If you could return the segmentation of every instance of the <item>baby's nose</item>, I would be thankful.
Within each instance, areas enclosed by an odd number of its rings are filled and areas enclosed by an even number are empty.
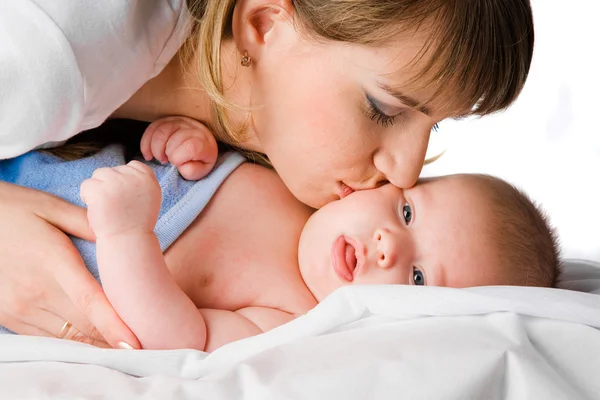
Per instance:
[[[376,250],[377,264],[382,268],[390,268],[396,263],[397,259],[397,244],[395,239],[391,233],[386,229],[377,229],[374,234],[374,241],[376,245]]]

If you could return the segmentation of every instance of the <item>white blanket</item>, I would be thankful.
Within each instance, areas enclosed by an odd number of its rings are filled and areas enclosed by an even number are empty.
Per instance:
[[[600,382],[597,378],[600,367],[600,296],[567,290],[500,287],[457,289],[426,287],[369,286],[340,289],[307,315],[265,334],[230,344],[209,355],[195,351],[132,351],[99,349],[86,345],[52,339],[0,335],[0,398],[11,398],[228,399],[285,399],[289,398],[332,399],[379,399],[396,398],[419,399],[589,399],[600,398]]]

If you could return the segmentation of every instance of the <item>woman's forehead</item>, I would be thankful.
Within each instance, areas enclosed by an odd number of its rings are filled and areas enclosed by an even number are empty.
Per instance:
[[[436,80],[436,76],[444,66],[442,62],[436,62],[429,66],[432,56],[431,49],[423,50],[427,40],[417,34],[384,46],[378,46],[336,43],[331,43],[341,50],[338,54],[345,54],[345,61],[358,67],[372,77],[372,83],[400,100],[406,105],[420,110],[429,115],[438,114],[443,111],[447,113],[451,108],[453,115],[461,114],[465,111],[470,112],[472,105],[460,100],[458,83],[451,79]]]
[[[392,44],[379,46],[360,46],[369,52],[371,56],[359,57],[357,61],[365,68],[373,71],[378,85],[386,88],[392,93],[400,94],[420,109],[429,110],[428,114],[443,114],[444,118],[450,117],[454,118],[470,115],[479,100],[480,95],[477,86],[482,77],[468,73],[468,66],[465,66],[465,60],[459,59],[452,60],[452,54],[442,51],[444,44],[430,38],[425,34],[415,34],[411,35],[403,35]]]

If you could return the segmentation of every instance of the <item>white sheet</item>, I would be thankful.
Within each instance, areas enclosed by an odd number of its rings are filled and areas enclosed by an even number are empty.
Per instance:
[[[600,324],[600,296],[566,290],[499,287],[477,288],[463,290],[427,287],[350,287],[336,292],[309,314],[266,334],[231,344],[209,355],[195,351],[142,351],[104,350],[66,341],[4,335],[0,339],[0,398],[70,398],[104,396],[99,398],[148,399],[237,398],[260,399],[309,398],[379,399],[403,397],[413,399],[452,398],[555,399],[600,398],[600,382],[596,379],[600,366]]]

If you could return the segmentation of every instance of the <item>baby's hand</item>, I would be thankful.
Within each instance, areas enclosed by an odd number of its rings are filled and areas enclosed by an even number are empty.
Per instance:
[[[80,189],[81,200],[88,205],[87,215],[90,226],[97,239],[135,230],[144,233],[153,232],[159,214],[161,202],[161,189],[151,168],[139,161],[133,161],[128,164],[112,168],[101,168],[96,170],[91,178],[83,182]]]
[[[191,118],[176,116],[169,116],[155,121],[148,126],[141,140],[141,151],[147,162],[154,158],[163,163],[169,162],[174,165],[185,179],[196,180],[203,178],[212,170],[218,155],[218,147],[213,134],[205,125]]]

